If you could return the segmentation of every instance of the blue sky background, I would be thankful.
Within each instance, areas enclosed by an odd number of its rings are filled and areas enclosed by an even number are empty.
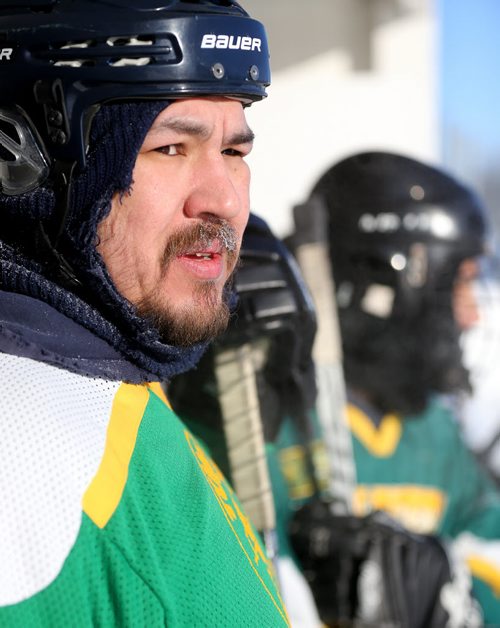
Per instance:
[[[440,107],[442,135],[441,140],[442,160],[450,169],[473,185],[486,201],[494,215],[495,221],[500,229],[500,0],[438,0],[440,35],[439,64]]]

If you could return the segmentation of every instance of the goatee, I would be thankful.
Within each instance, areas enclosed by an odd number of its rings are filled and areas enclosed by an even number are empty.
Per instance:
[[[233,269],[221,296],[219,286],[211,281],[195,284],[193,288],[193,299],[189,306],[174,306],[175,295],[165,305],[165,295],[160,295],[158,290],[153,290],[136,305],[137,313],[142,317],[148,319],[159,332],[163,342],[180,347],[188,347],[194,344],[211,340],[221,334],[227,327],[230,315],[229,303],[237,260],[238,238],[235,230],[226,220],[212,219],[175,233],[167,241],[161,262],[161,277],[165,276],[170,264],[176,257],[201,250],[215,240],[219,242],[226,254],[228,267]]]

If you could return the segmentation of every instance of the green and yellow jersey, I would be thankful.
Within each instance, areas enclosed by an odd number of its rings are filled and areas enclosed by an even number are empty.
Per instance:
[[[2,391],[2,437],[0,441],[0,589],[0,627],[107,626],[222,626],[288,626],[288,619],[275,584],[274,575],[258,538],[224,477],[197,440],[171,410],[159,384],[133,385],[84,376],[30,359],[0,353],[0,367],[5,385]]]
[[[383,416],[377,423],[368,413],[353,403],[348,404],[346,414],[352,438],[353,452],[357,480],[354,490],[352,507],[355,514],[362,516],[374,510],[383,510],[412,531],[424,534],[439,534],[442,538],[452,540],[453,553],[467,564],[473,576],[473,591],[483,610],[486,625],[500,625],[500,494],[461,439],[459,428],[450,408],[438,396],[431,401],[425,412],[417,416],[404,418],[394,415]],[[290,510],[299,505],[313,493],[314,488],[305,463],[305,452],[300,435],[291,421],[286,419],[276,443],[275,458],[279,463],[273,474],[274,486],[283,488],[283,477],[286,481],[288,509],[280,511],[285,531]],[[316,468],[323,469],[326,450],[318,435],[315,447],[323,462]],[[320,480],[323,487],[328,476],[326,472]],[[316,433],[320,431],[316,416]],[[282,495],[281,502],[287,503]]]

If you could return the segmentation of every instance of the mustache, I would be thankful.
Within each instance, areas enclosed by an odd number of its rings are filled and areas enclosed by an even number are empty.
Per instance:
[[[176,232],[170,236],[165,246],[161,261],[161,267],[165,270],[171,262],[174,259],[180,255],[194,253],[210,245],[214,240],[218,241],[227,254],[228,260],[233,263],[237,257],[238,241],[238,236],[234,227],[223,219],[214,218],[210,220],[206,220],[190,227],[185,228]]]

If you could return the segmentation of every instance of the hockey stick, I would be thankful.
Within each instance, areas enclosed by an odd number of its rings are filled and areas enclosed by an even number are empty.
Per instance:
[[[269,556],[274,557],[277,552],[274,529],[276,524],[273,493],[267,462],[265,443],[274,441],[288,410],[301,419],[307,405],[311,403],[306,397],[314,398],[314,381],[309,381],[304,371],[310,363],[310,353],[315,331],[315,321],[312,302],[290,253],[261,220],[252,216],[246,232],[241,253],[242,262],[236,277],[236,288],[240,299],[237,313],[223,339],[215,345],[214,364],[232,482],[238,496],[254,525],[262,533]],[[258,386],[257,377],[264,389],[273,389],[280,399],[279,407],[269,406],[264,393]]]
[[[261,533],[268,558],[273,562],[277,555],[277,545],[275,532],[276,518],[271,483],[268,469],[255,373],[255,351],[250,342],[237,347],[220,349],[215,356],[215,371],[219,394],[219,398],[233,487],[246,513],[256,529]]]
[[[313,357],[315,362],[318,392],[317,403],[317,411],[330,461],[330,476],[329,489],[333,511],[337,514],[348,514],[352,512],[352,502],[356,481],[356,474],[354,462],[351,437],[346,418],[346,396],[342,365],[341,340],[335,298],[335,288],[328,251],[326,213],[320,197],[311,197],[307,203],[294,207],[295,232],[293,238],[294,251],[302,273],[311,293],[316,309],[318,327],[313,348]]]

